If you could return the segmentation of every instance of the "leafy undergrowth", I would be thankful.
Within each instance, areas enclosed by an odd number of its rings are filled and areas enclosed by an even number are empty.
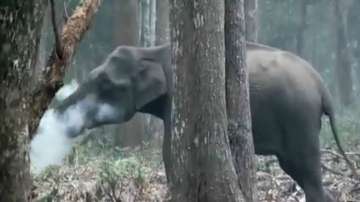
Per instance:
[[[123,155],[121,159],[94,160],[82,165],[54,167],[49,168],[40,175],[35,178],[33,194],[34,196],[34,201],[95,201],[112,202],[123,201],[128,202],[149,201],[166,201],[167,197],[167,191],[166,178],[164,170],[160,163],[160,152],[155,150],[137,151],[130,150],[126,152],[136,154]],[[276,158],[272,157],[258,157],[257,183],[259,196],[260,201],[273,202],[296,202],[305,201],[303,192],[294,182],[294,181],[279,168]],[[323,171],[323,183],[337,201],[343,202],[360,201],[360,182],[350,177],[351,175],[350,171],[339,154],[334,150],[323,150],[322,164],[326,167]],[[358,163],[360,162],[360,153],[351,152],[350,158]],[[138,156],[144,154],[149,156],[155,163],[146,158]]]
[[[34,201],[84,201],[118,202],[145,201],[163,201],[166,197],[167,190],[165,173],[160,161],[160,155],[159,151],[148,149],[140,151],[137,149],[126,149],[122,150],[113,150],[113,153],[108,151],[106,156],[101,154],[96,158],[92,157],[90,161],[75,165],[53,166],[47,169],[39,175],[34,177],[34,183],[32,193]]]
[[[39,175],[34,177],[34,186],[32,192],[34,201],[73,201],[134,202],[167,201],[168,197],[165,172],[162,165],[160,149],[154,149],[149,146],[139,149],[111,149],[105,144],[94,144],[94,141],[89,141],[84,145],[78,146],[70,157],[68,157],[66,165],[59,167],[51,167]],[[338,152],[336,147],[327,122],[326,121],[321,132],[322,147],[323,183],[326,188],[337,201],[344,202],[360,201],[360,181],[352,177],[351,173],[343,158]],[[304,194],[291,178],[282,171],[274,157],[263,157],[257,156],[257,185],[259,201],[272,202],[305,202]],[[338,120],[339,136],[349,157],[356,165],[360,174],[360,124],[357,118],[360,113],[355,116],[354,113],[343,112]]]

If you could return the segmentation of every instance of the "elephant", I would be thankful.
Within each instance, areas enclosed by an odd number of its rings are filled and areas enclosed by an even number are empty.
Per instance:
[[[334,113],[330,95],[320,76],[309,63],[292,53],[275,48],[260,44],[247,42],[246,62],[249,73],[250,102],[255,153],[261,155],[275,155],[278,159],[281,168],[295,180],[304,191],[308,202],[320,202],[331,201],[331,196],[324,189],[322,185],[319,138],[322,115],[327,115],[337,144],[342,154],[344,153],[337,137]],[[163,119],[165,127],[165,138],[169,138],[171,106],[171,100],[174,90],[172,78],[174,73],[171,63],[171,50],[169,44],[147,48],[121,46],[115,49],[100,66],[91,71],[87,80],[83,82],[77,90],[56,107],[59,112],[63,112],[69,107],[79,103],[85,103],[83,108],[86,119],[81,127],[68,128],[68,136],[76,137],[84,128],[90,129],[101,125],[126,122],[137,112],[148,113]]]

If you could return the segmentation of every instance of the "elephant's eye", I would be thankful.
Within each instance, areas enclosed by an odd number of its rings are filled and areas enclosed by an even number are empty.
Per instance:
[[[106,81],[102,81],[100,84],[100,90],[103,91],[108,91],[114,88],[114,86],[110,83],[112,82]]]
[[[105,100],[114,100],[114,86],[113,86],[108,82],[104,82],[100,84],[99,84],[98,88],[98,92],[99,98],[100,99],[104,101]]]
[[[97,86],[99,91],[105,91],[109,90],[114,87],[113,86],[109,80],[109,79],[106,74],[102,73],[98,75],[96,79]]]

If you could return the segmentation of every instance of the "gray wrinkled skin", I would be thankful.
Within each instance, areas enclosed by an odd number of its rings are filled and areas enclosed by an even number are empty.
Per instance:
[[[321,181],[321,174],[319,140],[319,132],[321,128],[321,118],[324,113],[333,119],[333,112],[329,94],[317,72],[304,60],[288,52],[257,44],[247,43],[247,63],[249,71],[252,120],[253,131],[256,154],[269,155],[276,155],[283,170],[287,173],[303,188],[308,202],[320,202],[331,201],[329,194],[325,194]],[[170,50],[170,46],[162,46],[150,48],[139,48],[122,46],[114,50],[107,58],[103,64],[92,71],[87,81],[80,85],[79,89],[62,103],[57,109],[62,112],[70,106],[87,100],[87,104],[84,108],[86,119],[84,126],[80,129],[74,130],[69,129],[69,136],[77,136],[85,128],[93,128],[103,124],[120,123],[127,121],[137,112],[143,112],[152,114],[161,118],[168,124],[169,110],[168,99],[172,93]],[[108,107],[108,113],[98,107],[104,104]]]

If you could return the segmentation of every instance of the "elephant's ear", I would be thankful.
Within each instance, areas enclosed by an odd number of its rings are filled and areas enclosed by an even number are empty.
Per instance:
[[[140,65],[139,70],[135,77],[135,87],[136,91],[135,98],[136,109],[139,109],[157,98],[162,95],[165,94],[167,89],[166,84],[166,80],[164,72],[161,64],[153,60],[149,59],[140,59]]]

